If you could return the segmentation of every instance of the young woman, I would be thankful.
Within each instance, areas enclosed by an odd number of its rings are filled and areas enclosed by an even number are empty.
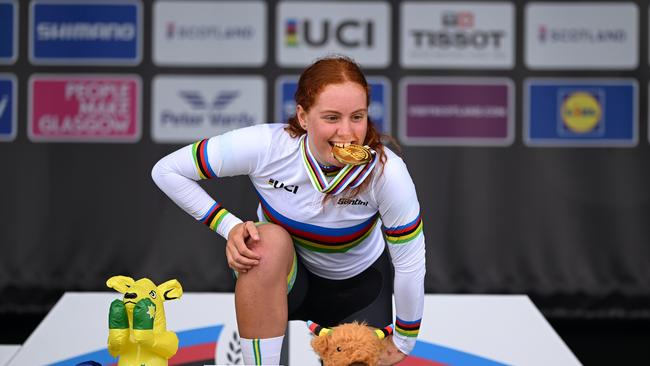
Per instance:
[[[361,70],[353,60],[343,57],[329,57],[317,61],[302,73],[295,96],[297,114],[285,124],[263,124],[233,131],[188,145],[161,159],[152,170],[153,181],[181,208],[227,239],[226,255],[229,266],[238,274],[235,292],[237,319],[246,364],[278,364],[287,320],[311,320],[323,326],[333,326],[355,320],[380,328],[395,323],[395,333],[380,361],[387,366],[402,361],[414,347],[419,330],[423,309],[425,265],[425,245],[419,206],[414,186],[404,162],[381,143],[380,136],[368,118],[369,86]],[[250,177],[259,198],[257,223],[250,221],[243,222],[208,195],[195,181],[202,179],[243,175]],[[395,293],[396,320],[392,313],[392,296]]]

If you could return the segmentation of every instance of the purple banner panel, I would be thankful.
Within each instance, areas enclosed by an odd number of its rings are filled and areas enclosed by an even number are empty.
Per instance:
[[[407,145],[465,145],[488,146],[507,146],[513,143],[514,131],[513,83],[510,79],[500,78],[428,78],[408,77],[401,80],[400,87],[400,109],[399,134],[401,142]]]

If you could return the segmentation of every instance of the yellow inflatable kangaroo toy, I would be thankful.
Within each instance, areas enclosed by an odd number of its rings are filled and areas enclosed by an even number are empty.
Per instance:
[[[123,300],[117,299],[111,303],[109,313],[109,326],[108,351],[114,357],[119,357],[118,366],[136,365],[141,366],[167,366],[169,358],[176,354],[178,347],[178,338],[174,332],[166,330],[166,324],[163,301],[180,298],[183,291],[179,282],[174,279],[157,286],[151,280],[144,278],[134,281],[131,277],[121,276],[113,276],[107,280],[106,285],[124,294]]]

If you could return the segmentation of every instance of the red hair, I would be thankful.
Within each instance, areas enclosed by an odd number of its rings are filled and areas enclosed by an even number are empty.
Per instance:
[[[358,64],[353,60],[345,56],[330,56],[318,60],[304,70],[300,77],[294,98],[296,103],[308,112],[315,102],[318,96],[326,86],[333,84],[341,84],[345,82],[352,82],[361,86],[366,91],[366,108],[370,102],[370,87]],[[381,136],[368,116],[368,125],[364,145],[370,146],[379,156],[379,162],[382,167],[382,173],[386,157]],[[287,120],[288,126],[284,129],[294,138],[307,133],[300,124],[295,114]],[[369,175],[361,185],[350,192],[352,196],[357,194],[364,189],[371,180]]]

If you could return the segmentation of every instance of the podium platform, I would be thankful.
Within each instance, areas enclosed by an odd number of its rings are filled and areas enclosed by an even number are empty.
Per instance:
[[[415,349],[400,366],[430,366],[453,365],[485,366],[508,365],[572,366],[581,364],[528,298],[522,295],[427,295],[421,331]],[[93,360],[105,365],[113,365],[117,361],[109,355],[106,348],[108,308],[111,301],[122,296],[114,292],[86,293],[71,292],[64,294],[22,346],[10,349],[16,354],[9,360],[8,365],[74,365],[83,361]],[[180,343],[178,352],[170,361],[170,365],[187,365],[242,364],[234,308],[234,295],[219,293],[185,293],[181,299],[165,303],[167,327],[177,333]],[[304,322],[292,321],[289,326],[288,343],[288,366],[315,366],[321,365],[309,345],[311,337]]]

